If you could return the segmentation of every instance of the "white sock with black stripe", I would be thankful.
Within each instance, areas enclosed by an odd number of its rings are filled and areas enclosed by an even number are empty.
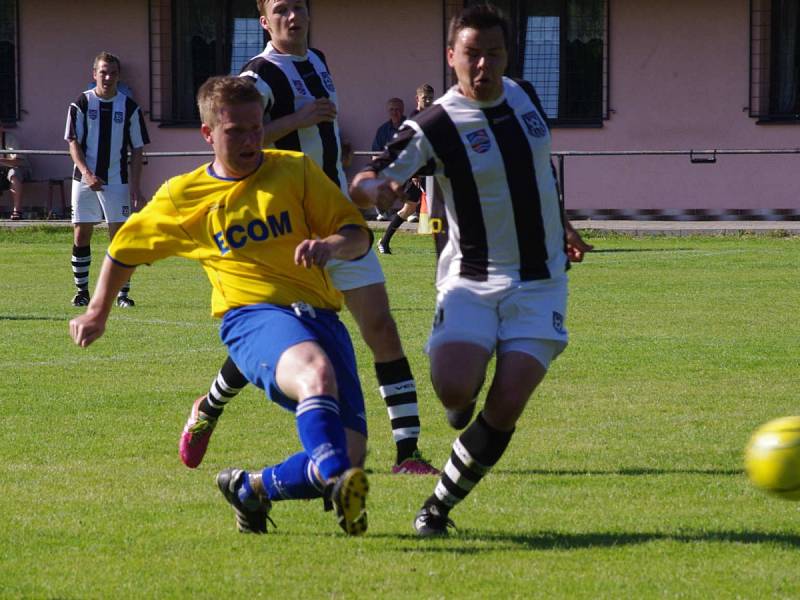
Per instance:
[[[404,357],[394,361],[383,363],[375,363],[375,367],[381,396],[386,404],[392,430],[393,438],[397,447],[396,465],[410,457],[417,451],[420,432],[420,421],[415,382],[407,359]]]
[[[82,246],[77,246],[73,245],[72,251],[71,262],[74,282],[76,287],[79,291],[83,291],[88,292],[89,282],[89,274],[91,263],[91,249],[90,245]]]

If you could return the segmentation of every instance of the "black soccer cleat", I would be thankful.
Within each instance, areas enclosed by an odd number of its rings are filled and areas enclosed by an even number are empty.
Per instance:
[[[338,524],[348,535],[357,536],[363,535],[366,531],[368,526],[366,504],[369,487],[367,478],[363,469],[356,467],[347,470],[332,484],[327,487],[325,493],[325,498],[335,508]]]
[[[81,307],[88,306],[90,300],[90,296],[88,290],[79,290],[75,295],[71,301],[71,305],[75,307]]]
[[[218,473],[216,480],[217,485],[227,501],[232,507],[235,513],[237,528],[242,533],[251,533],[260,534],[267,533],[267,520],[274,526],[274,522],[268,517],[273,503],[267,498],[259,495],[243,502],[239,499],[237,491],[242,483],[242,478],[246,475],[244,470],[232,468],[227,468]]]
[[[478,401],[474,400],[468,406],[462,409],[446,409],[446,415],[449,425],[457,430],[461,430],[467,427],[471,421]]]
[[[415,518],[413,526],[419,537],[444,537],[448,536],[448,528],[451,527],[455,529],[455,523],[445,514],[441,514],[438,507],[432,504],[424,506],[420,509]]]
[[[385,244],[381,242],[380,241],[377,245],[377,249],[380,254],[392,254],[391,249],[388,243]]]
[[[116,300],[117,306],[121,308],[129,308],[135,306],[135,302],[129,296],[125,295],[126,296],[118,296]]]

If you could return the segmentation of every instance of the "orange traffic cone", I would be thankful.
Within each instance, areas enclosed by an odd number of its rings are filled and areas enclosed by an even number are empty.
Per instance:
[[[431,234],[429,207],[428,205],[426,192],[422,191],[419,207],[419,217],[417,231],[418,234]]]

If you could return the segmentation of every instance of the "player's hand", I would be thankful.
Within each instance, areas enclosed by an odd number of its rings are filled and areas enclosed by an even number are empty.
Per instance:
[[[87,184],[92,191],[102,191],[105,183],[102,179],[98,177],[93,173],[87,172],[82,179],[85,184]]]
[[[567,247],[567,253],[568,257],[571,262],[582,262],[585,254],[593,250],[594,246],[585,242],[577,231],[571,226],[566,227]]]
[[[323,240],[304,240],[296,247],[295,254],[295,264],[307,268],[314,266],[324,267],[330,259],[332,255],[332,250],[329,244]]]
[[[131,189],[131,204],[133,211],[138,211],[146,205],[147,200],[140,190],[136,189]]]
[[[87,311],[88,312],[71,320],[69,324],[70,330],[70,334],[74,342],[81,347],[86,347],[102,336],[105,330],[106,319]]]
[[[388,210],[398,199],[404,203],[413,201],[403,192],[403,186],[394,181],[378,177],[380,178],[363,178],[355,180],[355,185],[350,187],[351,196],[358,206],[365,208],[369,206],[374,206],[383,211]]]
[[[318,98],[299,109],[296,113],[299,123],[299,128],[304,128],[314,126],[321,122],[331,122],[335,120],[337,115],[337,109],[335,104],[328,98]]]

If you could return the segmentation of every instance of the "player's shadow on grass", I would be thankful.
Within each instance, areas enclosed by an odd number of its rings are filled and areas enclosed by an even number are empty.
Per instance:
[[[66,322],[69,318],[62,316],[61,317],[55,316],[46,316],[24,315],[0,315],[0,321],[51,321]]]
[[[527,534],[511,534],[466,530],[453,533],[448,539],[447,543],[431,545],[418,544],[408,551],[472,554],[484,553],[488,550],[494,551],[542,550],[576,550],[637,545],[661,541],[691,543],[709,543],[762,544],[776,545],[792,549],[800,549],[800,535],[754,531],[714,531],[691,533],[645,532],[638,533],[610,532],[571,533],[544,531]],[[495,548],[487,548],[486,542],[497,544]],[[459,542],[476,542],[475,546],[462,544]],[[419,539],[412,535],[407,535],[411,539]],[[459,544],[454,547],[452,542]]]
[[[591,251],[591,254],[616,253],[638,253],[651,252],[662,253],[685,252],[697,251],[697,248],[690,248],[615,248],[595,249]]]
[[[633,468],[607,469],[608,470],[599,469],[492,469],[494,474],[531,476],[532,475],[559,476],[651,476],[682,474],[688,474],[718,476],[739,476],[745,472],[741,469],[704,469],[686,468],[664,469],[642,468],[631,467]]]

